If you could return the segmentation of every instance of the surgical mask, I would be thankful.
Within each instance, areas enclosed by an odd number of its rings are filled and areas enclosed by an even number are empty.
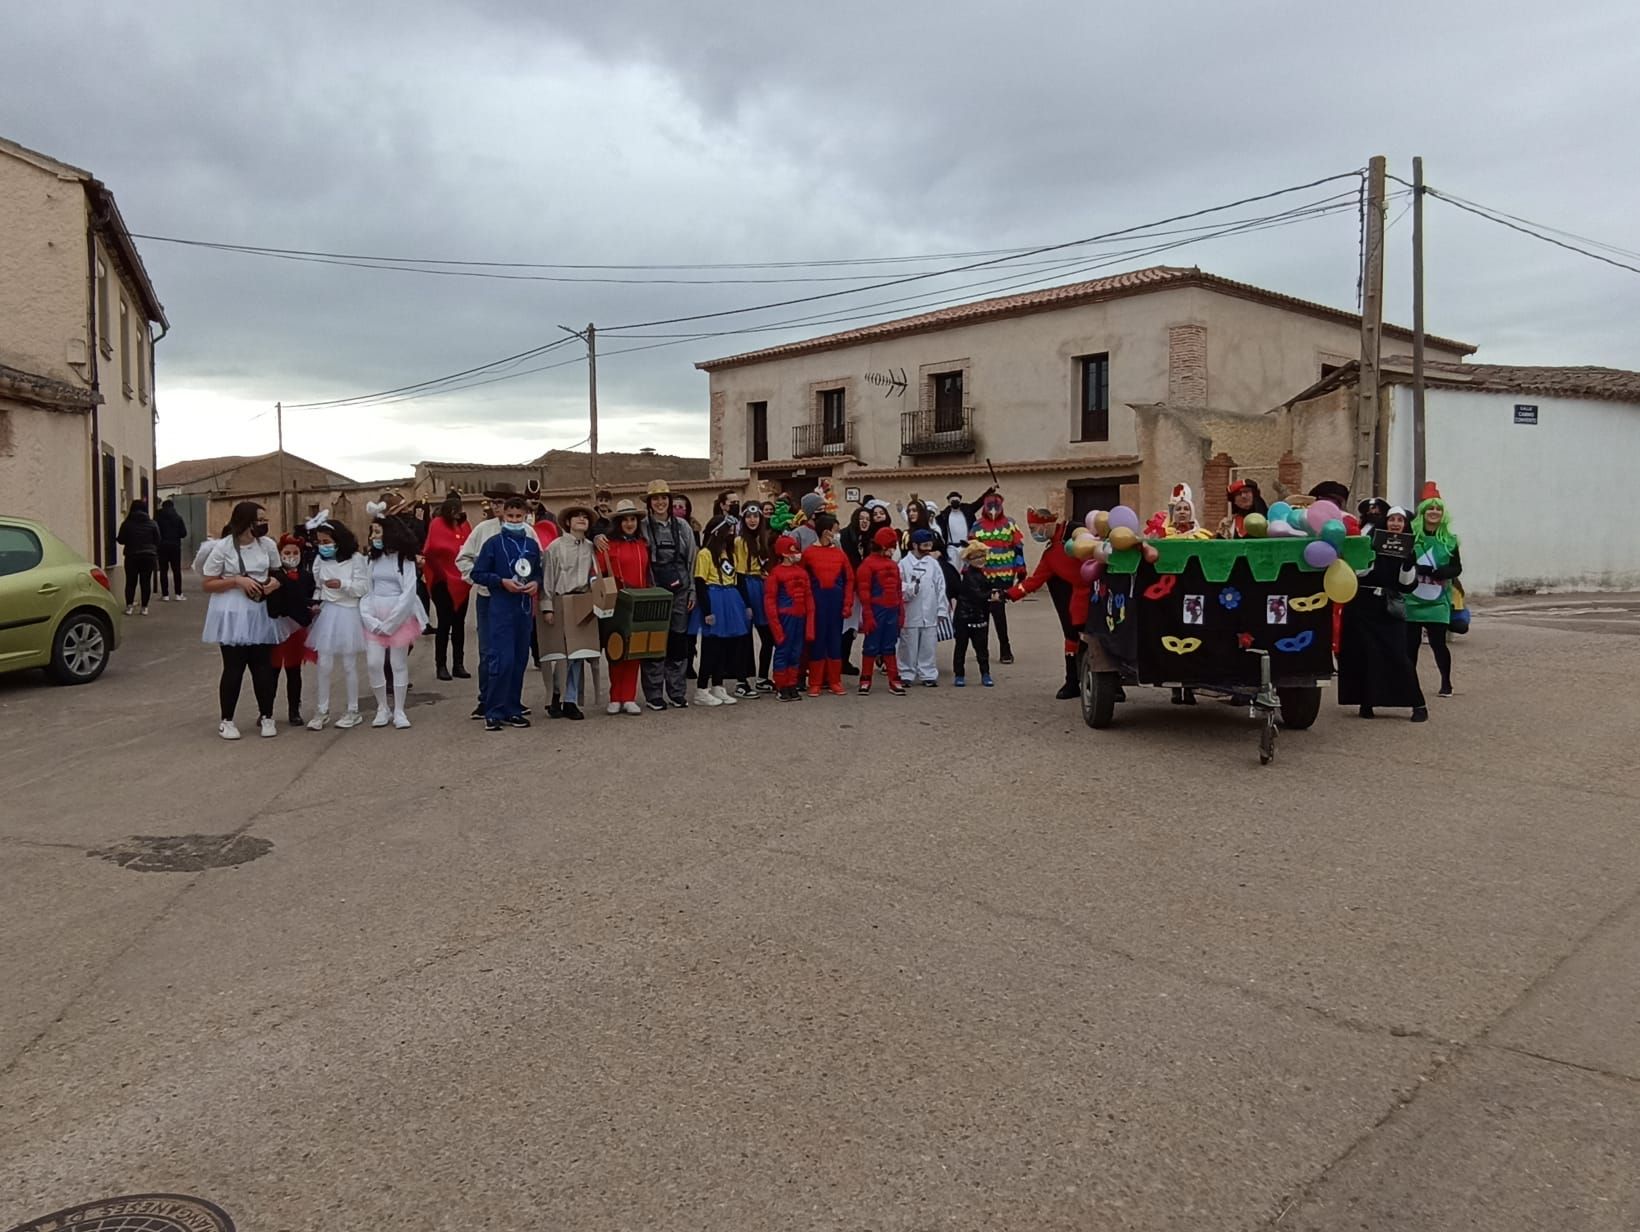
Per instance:
[[[290,569],[295,569],[300,567],[300,556],[281,555],[281,561],[285,568]]]
[[[371,545],[373,549],[379,551],[383,549],[384,541],[381,537],[371,538]]]
[[[521,535],[525,534],[528,528],[524,523],[502,523],[502,530],[507,533],[517,535]]]
[[[254,524],[252,528],[254,535],[258,537],[266,537],[269,530],[269,523],[265,521],[261,521]]]
[[[320,544],[317,549],[319,556],[327,560],[334,559],[337,553],[337,548],[335,544]]]

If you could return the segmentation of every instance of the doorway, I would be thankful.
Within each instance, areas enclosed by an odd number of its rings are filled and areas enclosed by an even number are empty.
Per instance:
[[[1126,476],[1114,478],[1072,481],[1069,485],[1070,501],[1070,520],[1073,525],[1082,523],[1089,512],[1097,510],[1108,510],[1121,503],[1121,489],[1123,485],[1134,485],[1138,483],[1138,476]]]

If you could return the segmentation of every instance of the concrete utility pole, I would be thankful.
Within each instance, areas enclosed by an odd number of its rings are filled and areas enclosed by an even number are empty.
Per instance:
[[[291,529],[288,509],[287,488],[286,459],[283,442],[282,411],[282,402],[276,402],[276,415],[279,483],[280,494],[279,503],[280,532],[285,533]]]
[[[1375,468],[1380,410],[1380,379],[1379,375],[1384,253],[1383,247],[1385,215],[1386,161],[1385,156],[1373,156],[1369,162],[1364,239],[1362,282],[1361,349],[1357,389],[1355,472],[1351,486],[1358,500],[1377,493]]]
[[[1423,209],[1425,195],[1422,157],[1413,157],[1412,239],[1413,255],[1413,481],[1412,499],[1418,500],[1426,482],[1425,396],[1425,310],[1424,287]]]

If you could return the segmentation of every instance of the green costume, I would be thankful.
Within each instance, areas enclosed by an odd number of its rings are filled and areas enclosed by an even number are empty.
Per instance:
[[[1413,524],[1415,566],[1417,571],[1417,585],[1405,598],[1406,619],[1409,623],[1445,625],[1451,623],[1452,595],[1451,580],[1461,573],[1458,538],[1451,530],[1449,517],[1441,500],[1433,497],[1418,504]],[[1427,531],[1425,515],[1432,508],[1440,509],[1442,518],[1435,532]]]

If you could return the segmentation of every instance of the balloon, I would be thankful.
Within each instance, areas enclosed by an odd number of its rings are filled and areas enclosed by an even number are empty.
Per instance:
[[[1288,521],[1270,519],[1267,529],[1269,537],[1294,537],[1297,533]]]
[[[1098,519],[1103,515],[1103,511],[1097,510],[1093,510],[1088,513],[1084,520],[1084,526],[1089,532],[1098,534]]]
[[[1322,539],[1315,539],[1305,545],[1303,555],[1306,563],[1314,568],[1323,569],[1333,564],[1338,558],[1338,552],[1333,544]]]
[[[1309,529],[1306,511],[1302,508],[1294,507],[1289,509],[1288,524],[1298,534],[1307,534]]]
[[[1110,528],[1109,513],[1105,511],[1097,511],[1094,516],[1095,520],[1093,528],[1096,535],[1102,538],[1108,535]]]
[[[1347,536],[1346,524],[1340,519],[1334,518],[1324,523],[1320,530],[1321,538],[1336,549],[1342,545]]]
[[[1108,526],[1112,532],[1118,529],[1126,529],[1136,534],[1140,530],[1141,520],[1133,509],[1124,505],[1119,505],[1108,512]]]
[[[1114,525],[1109,536],[1109,541],[1115,550],[1126,550],[1137,546],[1140,541],[1136,529],[1125,525]],[[1118,511],[1113,511],[1113,518]]]
[[[1342,519],[1343,524],[1345,528],[1347,536],[1358,536],[1361,532],[1361,524],[1359,520],[1355,515],[1349,514],[1345,514]]]
[[[1092,531],[1086,527],[1078,527],[1073,530],[1071,538],[1074,540],[1082,540],[1094,537]]]
[[[1099,553],[1100,541],[1091,536],[1074,538],[1067,546],[1066,550],[1074,559],[1086,561]]]
[[[1342,512],[1334,502],[1322,499],[1313,503],[1305,509],[1306,519],[1312,532],[1319,533],[1327,521],[1342,519]]]
[[[1243,521],[1243,535],[1248,538],[1266,538],[1269,532],[1269,524],[1265,516],[1255,513],[1251,513],[1244,516]]]
[[[1084,582],[1091,583],[1097,580],[1104,571],[1104,561],[1095,559],[1086,561],[1080,566],[1080,573]]]
[[[1344,560],[1336,559],[1327,567],[1323,580],[1323,587],[1329,599],[1337,603],[1347,603],[1355,597],[1358,589],[1358,579],[1354,572]]]
[[[1292,509],[1291,505],[1284,501],[1276,501],[1268,507],[1267,519],[1271,523],[1286,522]]]
[[[1159,558],[1159,550],[1154,544],[1148,543],[1141,544],[1141,554],[1146,563],[1154,564]]]

